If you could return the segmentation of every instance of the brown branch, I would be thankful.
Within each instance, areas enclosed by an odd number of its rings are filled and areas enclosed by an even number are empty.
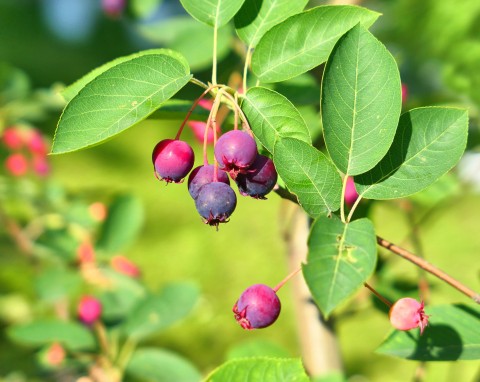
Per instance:
[[[460,282],[434,266],[425,260],[402,248],[378,236],[377,237],[377,243],[381,246],[387,249],[393,253],[409,261],[445,282],[449,284],[456,289],[470,298],[477,303],[480,304],[480,295],[474,291],[464,285]]]

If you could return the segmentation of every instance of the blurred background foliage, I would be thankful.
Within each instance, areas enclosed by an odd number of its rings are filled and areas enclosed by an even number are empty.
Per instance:
[[[55,226],[55,219],[87,219],[85,212],[91,203],[98,202],[110,207],[121,194],[139,201],[142,216],[136,236],[113,252],[128,256],[141,270],[141,279],[150,291],[161,290],[167,283],[190,280],[200,288],[200,299],[189,317],[149,339],[145,345],[167,348],[189,359],[204,374],[230,357],[265,349],[270,354],[300,356],[291,291],[288,285],[280,293],[283,305],[279,321],[267,330],[244,332],[234,321],[231,308],[244,287],[258,282],[275,285],[287,274],[286,252],[282,238],[288,203],[272,194],[266,202],[239,198],[237,209],[229,224],[222,226],[218,232],[202,223],[184,184],[166,186],[155,179],[151,166],[151,151],[157,141],[175,135],[179,119],[167,120],[147,120],[103,145],[75,153],[49,157],[50,175],[47,180],[31,175],[16,179],[3,170],[0,180],[2,212],[15,217],[21,226],[27,226],[33,217],[43,217]],[[475,289],[479,289],[478,253],[480,246],[478,231],[480,176],[478,109],[480,105],[480,3],[475,0],[454,1],[370,0],[359,4],[384,14],[371,30],[395,55],[408,93],[406,109],[419,106],[449,104],[468,108],[471,117],[469,151],[457,170],[424,192],[406,200],[365,204],[379,234],[416,252],[420,249],[429,260]],[[96,67],[117,57],[152,47],[165,46],[179,51],[186,56],[196,77],[208,81],[210,74],[212,31],[187,17],[178,0],[131,0],[123,15],[111,16],[102,11],[99,0],[0,0],[0,88],[9,90],[0,92],[0,129],[19,123],[29,123],[51,139],[63,104],[56,92]],[[33,260],[13,242],[3,220],[0,237],[0,381],[48,380],[53,376],[39,369],[34,350],[17,344],[7,337],[7,328],[16,323],[27,322],[34,316],[52,314],[53,309],[32,280],[38,276],[38,260]],[[337,324],[347,375],[351,381],[402,381],[415,374],[418,364],[373,354],[390,329],[385,312],[365,290],[338,312]],[[382,252],[376,284],[391,299],[399,295],[417,295],[418,271],[411,265]],[[276,88],[300,106],[313,132],[319,133],[318,108],[320,68]],[[242,68],[243,48],[234,37],[233,27],[228,26],[219,34],[220,81],[236,81],[230,74]],[[471,362],[427,364],[425,381],[474,380],[478,368]],[[462,302],[464,298],[446,285],[430,278],[432,304]],[[60,246],[73,261],[79,242],[67,235],[58,238]],[[188,85],[177,98],[192,99],[198,96],[198,89]],[[187,138],[196,148],[197,159],[201,157],[201,146],[195,143],[193,133],[187,130]],[[310,1],[309,6],[324,4],[324,1]]]

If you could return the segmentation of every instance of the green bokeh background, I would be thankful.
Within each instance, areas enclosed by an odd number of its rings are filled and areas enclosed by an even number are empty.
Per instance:
[[[243,289],[254,283],[276,284],[288,273],[286,253],[281,230],[285,223],[284,207],[286,202],[272,194],[266,202],[239,197],[237,208],[229,223],[220,227],[218,232],[202,223],[184,184],[167,186],[154,178],[151,166],[151,150],[158,140],[175,136],[179,121],[150,121],[141,123],[105,144],[87,150],[50,158],[55,179],[73,191],[104,190],[105,195],[126,192],[139,196],[145,205],[146,219],[139,240],[125,253],[141,267],[144,281],[155,291],[168,281],[193,280],[202,288],[201,301],[188,319],[157,336],[151,343],[177,351],[192,360],[205,373],[221,363],[232,346],[253,339],[269,340],[288,349],[292,357],[300,355],[291,289],[288,284],[281,290],[282,314],[275,325],[265,330],[247,332],[240,329],[233,319],[231,308]],[[476,120],[480,97],[480,4],[477,0],[437,1],[390,0],[386,1],[365,1],[360,4],[383,13],[373,31],[390,49],[399,63],[403,80],[409,89],[408,107],[428,105],[454,104],[469,107],[473,138],[478,130]],[[85,39],[67,41],[46,26],[43,10],[50,1],[0,0],[0,61],[5,61],[25,71],[31,79],[34,87],[48,87],[55,83],[69,84],[93,68],[111,59],[151,46],[136,35],[125,20],[110,20],[97,11],[95,24]],[[480,247],[478,228],[480,212],[480,197],[464,187],[455,196],[449,199],[419,231],[427,259],[476,290],[480,290],[478,258]],[[338,330],[346,371],[351,381],[403,381],[412,379],[418,364],[372,354],[391,329],[385,312],[375,309],[368,293],[362,291],[354,301],[341,309]],[[371,214],[379,235],[410,249],[408,222],[399,204],[383,202],[375,205]],[[479,377],[476,362],[433,363],[426,366],[426,381],[473,381]],[[15,370],[32,368],[31,353],[28,349],[13,351],[7,339],[0,337],[0,379]],[[28,288],[29,273],[9,262],[9,267],[0,268],[0,292],[33,293]],[[466,298],[448,286],[430,277],[432,284],[432,304],[466,302]],[[388,272],[414,282],[419,273],[414,266],[399,259],[393,259]],[[53,135],[58,114],[39,126],[46,134]],[[220,63],[219,70],[234,65],[238,59],[233,53]],[[198,165],[201,157],[201,147],[194,142],[189,130],[186,135],[195,146]],[[364,308],[352,315],[348,314],[350,305]],[[479,148],[474,139],[468,144],[472,148]],[[207,70],[197,75],[208,80]],[[189,87],[182,95],[193,97]]]

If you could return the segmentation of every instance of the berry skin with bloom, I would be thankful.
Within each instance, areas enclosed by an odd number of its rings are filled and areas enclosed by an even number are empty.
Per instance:
[[[191,147],[186,142],[179,140],[166,139],[159,142],[155,147],[152,154],[152,161],[154,165],[155,173],[158,178],[169,183],[171,182],[180,183],[193,167],[194,161],[194,153]]]
[[[411,298],[402,298],[393,304],[389,313],[390,321],[393,327],[399,330],[405,331],[420,327],[420,333],[421,335],[428,324],[429,316],[425,314],[424,307],[424,303]]]
[[[280,314],[281,304],[275,290],[264,284],[254,284],[248,288],[243,292],[233,308],[235,318],[242,328],[249,330],[268,327],[274,323]]]
[[[238,173],[245,173],[254,161],[257,155],[257,148],[255,140],[245,131],[235,130],[231,130],[220,137],[215,146],[214,151],[215,157],[219,163],[220,167],[227,172],[229,172],[233,179],[235,179]]]
[[[100,318],[102,311],[102,306],[99,300],[91,296],[83,296],[78,306],[78,317],[84,324],[88,325],[92,324]]]
[[[206,184],[210,183],[214,181],[214,165],[203,165],[195,168],[190,174],[188,180],[188,189],[190,194],[193,199],[197,198],[200,188]],[[230,183],[227,173],[217,168],[217,181],[229,185]]]
[[[218,227],[219,224],[228,222],[228,219],[235,209],[236,205],[236,195],[232,188],[227,184],[220,182],[211,182],[201,187],[195,200],[195,205],[198,212],[204,219],[206,224]]]
[[[277,173],[272,160],[265,156],[259,154],[253,163],[249,168],[247,173],[237,175],[236,182],[240,193],[244,196],[250,196],[257,199],[266,199],[265,197],[274,187],[277,181]]]

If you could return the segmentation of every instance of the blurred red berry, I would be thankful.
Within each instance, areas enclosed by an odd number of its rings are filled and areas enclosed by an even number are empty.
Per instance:
[[[391,323],[394,328],[405,331],[420,327],[420,333],[421,335],[428,324],[429,316],[425,314],[423,301],[419,302],[412,298],[402,298],[393,304],[389,313]]]
[[[202,99],[198,102],[198,105],[207,110],[211,110],[213,105],[213,104],[212,100]]]
[[[14,154],[9,155],[6,160],[5,165],[6,168],[12,175],[17,176],[21,176],[25,175],[28,171],[28,164],[27,160],[23,154],[18,153],[14,153]]]
[[[90,215],[93,219],[100,222],[105,220],[107,215],[107,208],[104,203],[98,202],[94,202],[88,207]]]
[[[407,85],[402,83],[401,88],[401,92],[402,104],[405,104],[407,100],[408,96],[408,90]]]
[[[57,366],[61,365],[64,360],[66,356],[66,352],[62,345],[58,342],[54,342],[46,351],[45,360],[49,366]]]
[[[91,296],[84,296],[80,301],[78,308],[78,316],[80,320],[84,323],[88,325],[92,324],[100,318],[102,311],[102,306],[99,300]]]
[[[353,205],[359,196],[356,190],[353,178],[352,177],[348,177],[345,192],[345,202],[349,205]]]
[[[110,16],[115,18],[120,16],[123,12],[124,9],[126,5],[126,1],[124,0],[102,0],[101,2],[102,8],[106,15]]]
[[[77,257],[80,263],[82,264],[95,262],[95,252],[93,247],[91,243],[86,241],[85,241],[78,246],[77,251]]]
[[[131,277],[136,278],[140,276],[140,271],[136,264],[135,264],[127,258],[120,255],[112,257],[110,263],[112,268],[116,271],[123,274]]]
[[[206,126],[206,122],[196,121],[188,121],[187,124],[192,130],[196,139],[200,142],[203,143]],[[207,143],[209,144],[213,144],[214,140],[214,134],[213,129],[209,129],[207,133]]]
[[[48,147],[46,143],[44,138],[39,130],[35,129],[31,129],[25,134],[25,138],[27,146],[32,153],[32,154],[36,154],[40,156],[45,156],[48,152]]]
[[[16,150],[20,149],[23,145],[23,139],[21,134],[18,128],[14,127],[8,127],[3,131],[2,140],[5,145],[6,146],[10,149],[12,150]]]
[[[33,158],[33,169],[36,174],[40,176],[47,176],[50,172],[50,166],[49,164],[46,156],[39,156],[35,155]]]

